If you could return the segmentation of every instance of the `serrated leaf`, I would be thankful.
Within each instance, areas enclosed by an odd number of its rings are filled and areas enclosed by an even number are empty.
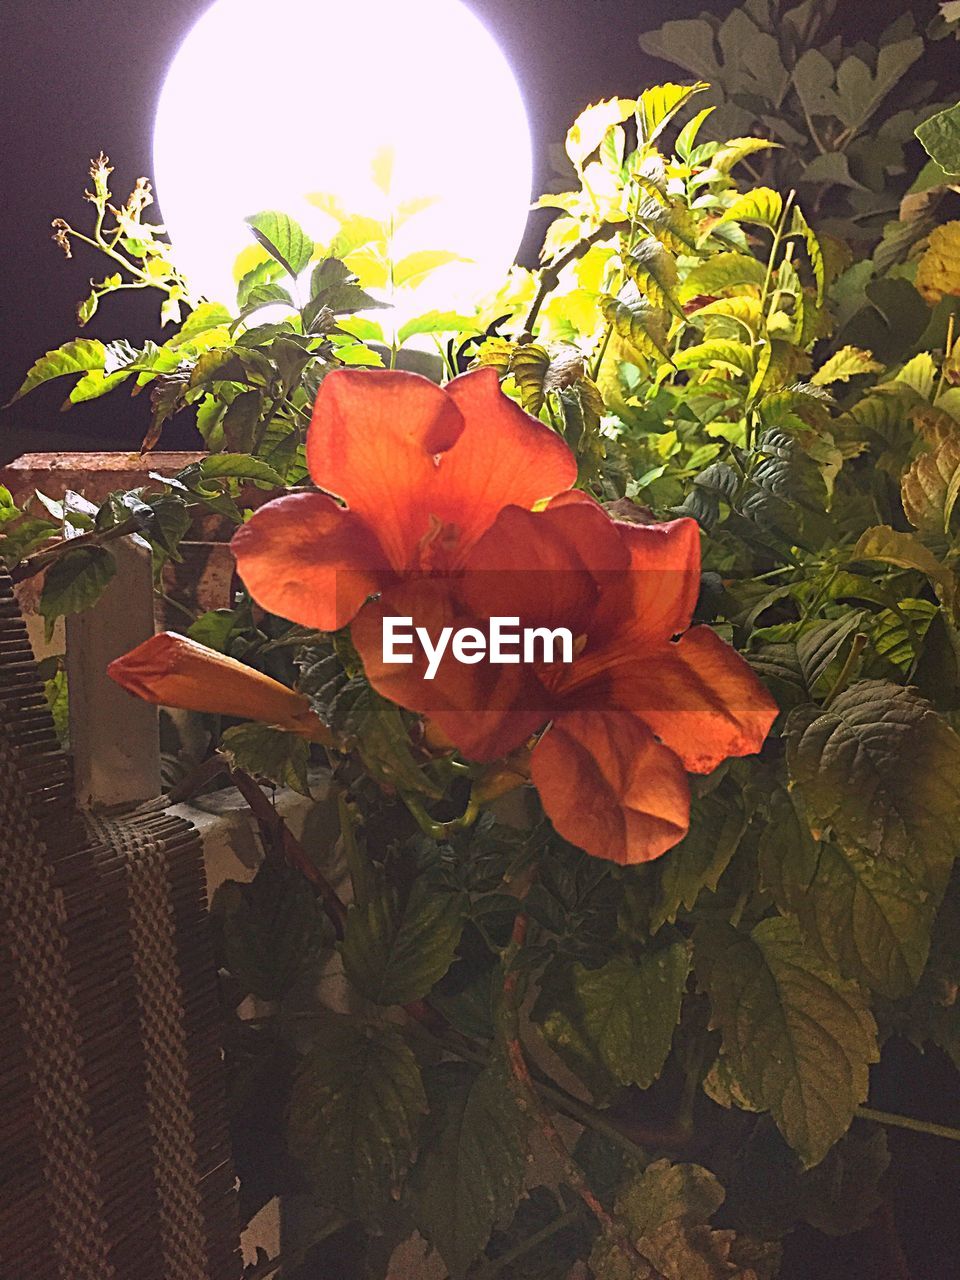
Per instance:
[[[732,251],[725,251],[714,255],[700,263],[687,274],[682,284],[682,296],[688,299],[700,295],[716,295],[730,289],[739,289],[746,285],[762,288],[766,277],[766,267],[757,259],[750,255]]]
[[[330,946],[332,932],[316,895],[302,875],[272,860],[266,860],[248,885],[228,880],[216,890],[211,911],[221,942],[223,963],[229,972],[243,984],[244,991],[266,1001],[280,1001]]]
[[[509,368],[519,391],[522,407],[529,413],[534,415],[538,414],[543,405],[545,392],[545,380],[551,364],[551,357],[547,349],[538,344],[531,343],[517,346],[512,355]]]
[[[798,234],[802,237],[814,275],[817,289],[817,303],[822,306],[826,281],[826,273],[824,253],[819,238],[810,226],[801,209],[794,205],[791,222],[791,233]]]
[[[665,204],[651,195],[640,202],[635,218],[652,234],[669,248],[681,254],[684,250],[696,250],[698,242],[698,227],[693,214],[681,203]]]
[[[276,470],[260,459],[247,454],[233,453],[221,453],[208,456],[201,461],[200,468],[203,478],[234,478],[263,483],[277,487],[283,487],[283,479]]]
[[[651,920],[651,932],[656,932],[665,923],[673,923],[681,907],[692,910],[703,889],[714,891],[738,847],[747,825],[747,817],[741,805],[730,798],[723,789],[719,788],[702,797],[694,797],[691,806],[691,820],[688,835],[659,860],[660,880],[657,897]]]
[[[399,328],[397,335],[397,341],[401,346],[411,337],[418,334],[442,334],[451,333],[466,336],[478,335],[482,330],[473,318],[452,311],[444,312],[433,310],[408,321]]]
[[[455,954],[463,924],[463,904],[459,896],[435,886],[418,882],[403,907],[394,889],[388,888],[365,903],[350,905],[341,952],[347,978],[364,997],[380,1005],[403,1005],[425,996],[449,969]]]
[[[618,1082],[648,1088],[660,1074],[670,1049],[674,1030],[679,1020],[680,1008],[690,964],[689,950],[684,943],[675,943],[666,948],[645,952],[635,959],[624,956],[614,958],[600,968],[591,970],[578,963],[572,969],[574,1004],[566,1014],[595,1048],[600,1059]]]
[[[937,226],[930,235],[926,249],[918,264],[915,279],[915,287],[929,305],[937,305],[943,297],[960,295],[960,219]]]
[[[288,1147],[310,1176],[317,1197],[324,1204],[364,1221],[377,1220],[402,1186],[414,1155],[421,1118],[426,1110],[426,1099],[416,1058],[397,1032],[387,1027],[369,1027],[332,1019],[323,1024],[316,1043],[304,1060],[292,1092],[288,1127]]]
[[[960,175],[960,103],[933,115],[915,129],[915,134],[927,152],[946,174],[953,175]]]
[[[669,83],[650,87],[642,92],[636,102],[636,114],[639,139],[642,145],[647,146],[653,143],[675,115],[693,96],[709,87],[705,81],[699,81],[690,87]]]
[[[66,550],[46,572],[38,609],[45,620],[49,634],[57,617],[81,612],[95,605],[116,573],[116,565],[112,555],[105,548],[97,546],[84,546]]]
[[[675,366],[679,369],[690,369],[720,367],[752,378],[755,371],[755,357],[752,349],[744,343],[728,339],[713,339],[685,348],[677,353],[674,358]]]
[[[765,919],[748,935],[726,925],[703,926],[695,936],[695,960],[698,977],[711,1000],[712,1024],[722,1032],[722,1053],[733,1078],[757,1107],[770,1111],[784,1137],[807,1167],[818,1163],[849,1126],[856,1109],[867,1097],[869,1065],[878,1060],[875,1023],[857,984],[839,978],[804,941],[798,923],[790,918]]]
[[[724,1190],[718,1179],[709,1171],[694,1164],[672,1164],[667,1160],[658,1160],[634,1177],[621,1189],[614,1203],[614,1222],[599,1234],[590,1256],[591,1274],[598,1280],[757,1280],[756,1270],[737,1264],[735,1247],[738,1243],[733,1230],[712,1230],[707,1223],[724,1201]],[[624,1248],[624,1230],[634,1253],[628,1254]]]
[[[604,318],[613,325],[617,334],[643,355],[654,359],[659,358],[673,364],[667,348],[668,316],[660,309],[652,306],[642,297],[617,298],[605,295],[601,300],[601,308]]]
[[[647,237],[640,240],[623,260],[624,273],[654,305],[669,309],[682,318],[684,313],[677,300],[679,278],[675,259],[668,249],[655,237]]]
[[[915,535],[894,530],[888,526],[874,526],[864,531],[850,555],[850,561],[873,560],[906,570],[915,570],[925,575],[935,586],[938,596],[947,608],[952,608],[956,591],[955,576],[939,562],[932,552]]]
[[[779,193],[767,187],[758,187],[743,193],[737,197],[722,215],[721,222],[733,221],[746,222],[763,226],[775,232],[783,214],[783,200]]]
[[[96,339],[79,338],[63,344],[60,348],[49,351],[32,365],[25,379],[9,403],[13,403],[47,381],[72,374],[82,374],[92,370],[103,370],[108,350],[103,343]]]
[[[709,163],[711,168],[723,174],[728,174],[736,165],[749,156],[764,150],[780,148],[782,144],[767,139],[755,137],[739,137],[730,139],[721,145],[710,157]]]
[[[901,495],[905,514],[912,525],[919,530],[939,535],[948,532],[952,515],[960,488],[960,435],[946,439],[929,453],[919,454],[901,480]]]
[[[567,154],[578,170],[599,146],[608,130],[633,116],[636,104],[635,100],[615,98],[590,105],[580,114],[567,132],[565,146]]]
[[[309,262],[315,247],[313,242],[296,220],[280,211],[265,211],[246,218],[256,239],[290,276],[295,278]]]
[[[812,706],[795,709],[786,726],[788,768],[814,836],[831,831],[844,848],[908,862],[924,868],[930,883],[936,883],[957,854],[960,813],[960,739],[929,703],[912,690],[881,680],[861,681],[842,692],[825,711]]]
[[[827,386],[836,382],[846,382],[852,377],[873,373],[882,372],[884,367],[882,363],[874,359],[871,352],[848,344],[835,352],[809,379],[814,386]]]
[[[264,777],[281,786],[286,786],[307,797],[311,795],[308,780],[309,747],[307,741],[298,735],[260,723],[251,722],[228,728],[222,736],[221,748],[237,768]]]
[[[454,1280],[459,1280],[483,1251],[494,1227],[507,1225],[520,1200],[526,1169],[526,1117],[516,1108],[505,1071],[498,1063],[478,1073],[462,1064],[443,1063],[425,1077],[430,1118],[425,1122],[420,1155],[410,1183],[413,1219],[422,1235],[436,1248]]]

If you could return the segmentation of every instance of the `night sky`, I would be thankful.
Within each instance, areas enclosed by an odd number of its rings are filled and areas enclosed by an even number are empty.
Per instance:
[[[1,0],[0,5],[0,100],[2,104],[2,309],[3,348],[0,401],[8,400],[36,356],[78,334],[73,312],[91,274],[105,275],[104,261],[79,249],[68,263],[49,239],[54,215],[83,226],[88,208],[82,198],[89,158],[104,149],[115,166],[113,191],[123,200],[139,174],[150,175],[153,110],[165,70],[186,30],[205,8],[207,0]],[[588,102],[618,94],[632,96],[644,85],[672,75],[670,69],[641,53],[636,36],[670,18],[694,16],[705,6],[702,0],[470,0],[471,7],[493,32],[512,63],[529,107],[538,167],[534,183],[540,190],[549,177],[548,144],[561,140],[572,117]],[[28,448],[134,448],[142,436],[147,413],[145,397],[133,402],[122,393],[60,415],[63,387],[55,383],[0,414],[0,461]],[[109,298],[84,332],[95,338],[155,339],[159,294]],[[266,41],[250,54],[250,78],[260,103],[273,77],[282,93],[282,51],[268,27],[282,0],[264,0]],[[198,129],[207,130],[214,148],[217,130],[231,127],[231,103],[198,104]],[[351,32],[343,15],[362,13],[362,0],[332,1],[334,37],[351,57]],[[904,9],[903,0],[882,0],[869,6],[872,29]],[[167,445],[190,445],[190,429],[182,427],[164,438]],[[841,6],[848,28],[866,8]],[[730,0],[713,0],[712,12],[724,14],[734,7]],[[535,228],[524,245],[529,262],[536,249]]]

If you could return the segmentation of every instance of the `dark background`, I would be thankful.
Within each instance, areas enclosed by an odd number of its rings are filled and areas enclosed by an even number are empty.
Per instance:
[[[0,167],[0,292],[0,404],[8,400],[37,356],[78,334],[73,311],[91,275],[104,275],[105,262],[79,245],[70,263],[50,241],[50,220],[58,215],[81,227],[90,213],[82,198],[89,158],[104,150],[114,163],[113,190],[122,200],[140,174],[150,176],[153,111],[164,73],[186,30],[207,5],[205,0],[0,0]],[[678,73],[641,53],[636,36],[670,18],[693,16],[708,5],[699,0],[471,0],[471,7],[491,29],[511,61],[529,107],[537,165],[535,187],[541,190],[549,177],[548,143],[560,141],[579,108],[602,97],[635,94],[642,86]],[[0,414],[0,462],[27,448],[135,447],[143,435],[148,410],[145,399],[112,396],[61,415],[62,387],[53,383]],[[158,294],[110,297],[84,332],[95,338],[157,339]],[[273,80],[282,98],[283,54],[269,17],[281,0],[264,0],[264,43],[250,52],[250,80],[257,102]],[[362,28],[357,31],[357,53],[351,49],[350,16],[362,12],[362,0],[332,0],[331,49],[318,51],[318,102],[322,104],[322,63],[329,55],[362,58]],[[873,33],[908,7],[903,0],[876,0],[869,4],[841,4],[838,19],[852,36],[860,22]],[[213,152],[218,132],[242,126],[247,103],[211,103],[198,107],[197,128],[208,135]],[[174,425],[163,437],[166,447],[192,444],[190,427]],[[523,259],[533,263],[544,214],[525,240]],[[711,10],[721,16],[735,6],[731,0],[712,0]],[[933,0],[922,0],[920,8],[933,10]]]

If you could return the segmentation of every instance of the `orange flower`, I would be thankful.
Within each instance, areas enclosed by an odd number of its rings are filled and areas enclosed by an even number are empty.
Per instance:
[[[261,672],[179,634],[166,632],[156,635],[110,664],[107,669],[109,676],[130,693],[150,702],[170,707],[209,712],[261,721],[315,741],[332,744],[330,731],[313,712],[307,698]]]
[[[560,835],[591,853],[621,863],[637,863],[657,857],[682,839],[690,823],[687,772],[708,773],[726,758],[759,751],[778,708],[742,658],[705,626],[689,627],[699,588],[699,532],[692,519],[657,525],[616,523],[585,495],[569,493],[538,512],[508,507],[470,549],[458,578],[420,578],[395,585],[358,617],[351,630],[369,679],[383,695],[428,717],[469,758],[485,761],[504,757],[548,724],[532,753],[531,774],[546,812]],[[425,679],[425,663],[387,664],[383,660],[382,619],[408,615],[434,635],[445,625],[481,627],[493,617],[518,618],[524,627],[566,627],[576,639],[572,663],[462,664],[446,653],[432,681]]]
[[[327,493],[293,493],[262,506],[236,534],[232,543],[240,575],[254,599],[268,611],[303,625],[329,631],[349,624],[368,597],[405,572],[455,570],[505,506],[527,507],[570,488],[577,475],[576,460],[558,436],[503,395],[494,369],[481,369],[456,378],[443,390],[418,375],[388,371],[336,370],[326,376],[318,394],[307,439],[307,460],[314,483]],[[335,494],[347,504],[343,507],[326,494]]]

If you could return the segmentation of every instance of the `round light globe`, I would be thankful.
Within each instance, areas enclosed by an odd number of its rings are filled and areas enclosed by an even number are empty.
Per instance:
[[[162,88],[155,121],[154,168],[159,204],[180,266],[195,293],[235,309],[237,255],[254,241],[244,218],[271,208],[292,215],[319,244],[328,245],[338,225],[324,209],[332,195],[346,211],[382,219],[414,200],[419,210],[397,229],[390,253],[395,261],[418,250],[442,250],[470,261],[445,263],[417,288],[394,293],[393,325],[431,309],[462,310],[499,284],[514,259],[526,222],[532,179],[530,132],[518,85],[496,43],[474,15],[457,0],[357,0],[354,8],[326,0],[216,0],[189,32],[174,59]]]

